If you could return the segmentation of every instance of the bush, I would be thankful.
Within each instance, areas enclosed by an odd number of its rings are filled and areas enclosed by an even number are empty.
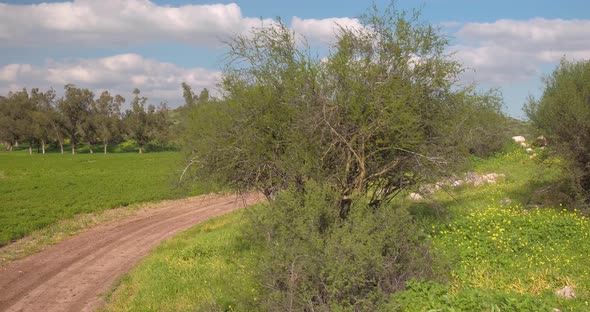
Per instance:
[[[372,311],[379,307],[391,293],[403,289],[406,281],[417,278],[428,278],[433,276],[432,263],[426,238],[414,224],[409,214],[404,209],[395,209],[390,205],[370,206],[366,201],[354,200],[346,220],[339,217],[338,193],[327,187],[312,182],[305,184],[305,191],[292,190],[281,193],[268,209],[260,210],[253,223],[255,227],[254,239],[266,241],[266,252],[261,255],[260,265],[261,281],[266,287],[267,294],[264,308],[273,311]]]
[[[545,89],[542,96],[539,100],[530,98],[528,103],[524,105],[524,110],[532,122],[549,140],[552,151],[564,157],[569,161],[571,170],[575,183],[579,188],[580,193],[586,201],[590,200],[590,61],[584,61],[570,62],[563,59],[559,65],[549,76],[544,79]]]

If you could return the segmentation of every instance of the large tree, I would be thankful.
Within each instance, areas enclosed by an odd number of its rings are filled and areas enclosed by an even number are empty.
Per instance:
[[[481,95],[457,83],[462,70],[459,63],[446,54],[447,40],[435,27],[418,20],[418,16],[397,11],[391,6],[383,12],[375,8],[361,20],[362,28],[340,28],[335,46],[329,56],[321,60],[282,22],[255,30],[251,34],[237,37],[229,46],[229,64],[224,72],[221,99],[198,104],[188,119],[184,141],[189,160],[184,174],[206,181],[215,181],[233,190],[259,189],[271,200],[269,209],[256,210],[254,231],[258,233],[254,240],[264,242],[267,249],[261,262],[263,283],[269,287],[264,303],[272,311],[373,311],[392,292],[403,288],[405,280],[429,276],[428,252],[412,224],[411,217],[389,200],[401,191],[425,179],[433,179],[454,169],[495,135],[478,136],[473,134],[497,131],[495,125],[477,119],[487,116],[501,121],[500,109],[501,101],[494,92]],[[487,114],[474,114],[481,109]]]

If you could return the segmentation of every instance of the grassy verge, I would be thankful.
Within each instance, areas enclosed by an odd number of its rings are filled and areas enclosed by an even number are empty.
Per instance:
[[[441,260],[441,266],[448,276],[447,282],[414,281],[409,283],[407,290],[394,294],[384,307],[384,311],[551,311],[555,308],[565,311],[589,311],[590,291],[590,257],[590,221],[578,211],[571,210],[555,202],[559,191],[542,200],[533,195],[545,186],[558,183],[562,174],[559,160],[534,161],[522,151],[516,150],[493,158],[477,161],[475,170],[481,173],[502,173],[507,176],[497,184],[478,187],[463,186],[446,192],[438,191],[433,198],[418,202],[399,201],[407,206],[432,241],[433,251]],[[240,232],[244,224],[240,221],[244,212],[238,212],[197,227],[167,242],[123,280],[106,311],[173,311],[262,310],[250,306],[261,292],[254,279],[254,255],[261,253],[260,246],[241,240]],[[567,285],[574,287],[577,298],[573,300],[560,299],[553,292]],[[544,208],[535,208],[536,203],[546,203]]]
[[[116,207],[128,206],[135,203],[175,198],[185,194],[175,188],[174,182],[178,176],[178,168],[182,157],[180,153],[174,152],[151,153],[142,155],[132,154],[85,154],[71,155],[65,154],[29,155],[23,151],[8,153],[0,153],[0,194],[3,194],[0,209],[0,246],[64,220],[70,219],[76,215],[86,213],[94,213]],[[197,189],[192,193],[199,193]]]
[[[163,243],[131,272],[120,280],[115,290],[105,295],[109,304],[101,311],[250,311],[261,293],[254,277],[254,267],[257,248],[254,243],[244,240],[241,233],[245,225],[242,220],[246,211],[241,210],[211,220],[195,227]]]

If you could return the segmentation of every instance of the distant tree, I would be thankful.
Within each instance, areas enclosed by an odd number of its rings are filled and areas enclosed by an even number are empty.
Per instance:
[[[198,101],[199,103],[204,102],[208,102],[210,99],[209,90],[206,88],[204,88],[200,93],[198,97]]]
[[[31,99],[35,108],[32,112],[33,132],[34,137],[41,143],[42,153],[46,154],[46,144],[53,138],[59,140],[59,136],[56,132],[54,103],[56,95],[54,90],[50,89],[45,92],[40,92],[37,88],[31,89]]]
[[[157,108],[154,114],[153,118],[153,122],[154,140],[164,145],[168,144],[172,141],[171,134],[171,130],[172,123],[169,116],[170,115],[170,111],[166,103],[162,102]]]
[[[9,92],[9,94],[0,101],[0,135],[7,144],[7,149],[11,152],[23,135],[22,126],[22,120],[24,116],[23,106],[21,104],[24,98],[28,98],[28,93],[25,97],[22,92],[26,93],[26,90],[16,92]]]
[[[89,151],[92,155],[94,147],[98,142],[98,126],[99,128],[97,117],[97,112],[95,109],[94,100],[90,106],[86,116],[83,120],[80,125],[80,132],[81,136],[80,137],[81,141],[87,144],[89,148]]]
[[[89,114],[89,110],[92,104],[94,96],[93,92],[87,89],[78,88],[71,84],[65,85],[65,95],[58,102],[57,106],[60,114],[62,124],[64,131],[71,142],[72,148],[72,154],[76,154],[76,146],[83,134],[82,126]]]
[[[140,90],[136,88],[133,92],[134,98],[131,103],[131,110],[127,110],[125,116],[124,120],[129,136],[137,142],[139,149],[139,154],[143,154],[143,149],[146,144],[158,137],[164,129],[163,125],[168,123],[167,114],[168,110],[166,105],[161,105],[158,109],[152,104],[146,106],[147,98],[140,95]]]
[[[576,184],[585,200],[590,202],[590,60],[570,61],[563,59],[551,74],[544,78],[544,90],[540,99],[530,98],[524,106],[524,111],[535,127],[539,129],[541,133],[549,139],[552,151],[568,160]]]
[[[30,97],[29,92],[25,89],[20,90],[22,91],[10,92],[7,97],[5,111],[7,115],[7,123],[5,126],[5,131],[10,142],[9,145],[14,144],[15,146],[19,142],[27,142],[29,145],[29,153],[32,154],[33,145],[35,141],[35,127],[33,119],[34,112],[36,109],[34,103]]]
[[[183,97],[185,100],[185,104],[184,106],[188,108],[194,108],[197,104],[197,103],[199,97],[195,95],[190,86],[185,82],[184,81],[181,85],[183,90]]]
[[[123,97],[119,95],[112,96],[108,91],[104,91],[101,95],[95,102],[95,114],[94,116],[97,127],[97,135],[103,143],[104,150],[104,154],[106,154],[108,145],[115,137],[121,133],[121,105],[126,101]]]

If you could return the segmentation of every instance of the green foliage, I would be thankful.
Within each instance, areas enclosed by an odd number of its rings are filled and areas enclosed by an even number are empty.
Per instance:
[[[554,152],[569,160],[572,176],[586,200],[590,200],[590,60],[571,62],[563,59],[551,75],[544,78],[545,88],[542,96],[538,101],[531,97],[524,107],[525,112],[532,122],[550,141],[550,146]]]
[[[249,211],[241,210],[210,220],[187,231],[162,244],[125,277],[112,295],[112,301],[101,311],[254,311],[258,311],[257,305],[261,295],[261,288],[255,278],[255,267],[256,255],[260,247],[256,242],[244,238],[242,233],[245,226],[244,217]],[[259,208],[253,207],[247,210],[255,210]]]
[[[83,154],[72,156],[53,154],[29,156],[22,152],[0,153],[0,192],[3,196],[0,211],[0,246],[13,240],[25,236],[35,230],[64,219],[69,218],[78,213],[92,212],[139,202],[172,198],[182,195],[180,191],[175,189],[174,181],[178,179],[176,168],[181,159],[181,155],[177,153],[157,153],[144,155],[140,157],[134,154],[91,155]]]
[[[260,253],[259,264],[261,283],[265,285],[266,295],[261,306],[270,311],[371,311],[380,305],[386,295],[403,288],[405,280],[423,277],[432,277],[432,266],[427,241],[415,225],[407,212],[389,205],[371,206],[362,200],[354,201],[346,219],[340,218],[339,195],[328,187],[307,183],[304,194],[297,191],[281,192],[268,208],[260,210],[253,218],[254,234],[252,240],[265,241],[265,252]]]

